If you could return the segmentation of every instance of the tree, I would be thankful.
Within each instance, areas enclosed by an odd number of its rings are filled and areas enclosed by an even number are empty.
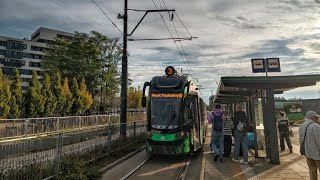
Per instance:
[[[24,112],[23,99],[22,89],[21,84],[19,71],[16,67],[14,70],[14,79],[11,85],[12,99],[10,106],[11,107],[10,110],[9,118],[19,118],[23,115],[22,112]]]
[[[141,108],[142,106],[141,101],[142,97],[142,93],[140,91],[133,87],[130,87],[128,91],[128,108]]]
[[[41,93],[41,87],[36,71],[32,71],[32,78],[29,84],[28,90],[26,94],[26,112],[25,112],[27,117],[38,117],[43,114],[44,108],[44,104],[45,102],[43,97]]]
[[[209,98],[209,104],[208,109],[210,112],[213,108],[214,106],[213,100],[215,95],[211,95]]]
[[[52,88],[50,76],[46,72],[44,79],[42,90],[42,95],[44,99],[44,110],[42,116],[46,117],[51,116],[53,116],[56,109],[57,102],[55,97],[52,91]]]
[[[80,112],[82,113],[89,109],[93,103],[93,99],[91,94],[87,91],[86,86],[85,80],[83,77],[82,80],[80,84],[80,90],[81,108],[82,108]]]
[[[0,102],[0,117],[5,118],[7,118],[9,114],[10,110],[11,95],[10,84],[10,80],[6,77],[3,76],[2,69],[0,68]]]
[[[77,115],[81,112],[82,107],[80,106],[82,106],[81,101],[82,101],[81,98],[79,87],[76,79],[74,78],[73,77],[71,88],[72,95],[74,99],[74,101],[72,105],[71,112],[72,114]]]
[[[68,79],[69,78],[65,78],[64,83],[62,88],[63,96],[65,97],[65,101],[64,106],[62,111],[62,115],[65,115],[70,113],[72,106],[74,102],[74,99],[72,94],[69,88]]]
[[[61,113],[63,110],[63,108],[65,104],[66,99],[63,93],[63,90],[61,82],[61,77],[59,72],[57,71],[55,74],[55,80],[53,86],[53,93],[56,99],[57,103],[55,111],[56,116],[57,115],[61,115]]]
[[[83,77],[88,84],[88,88],[90,92],[94,92],[93,90],[101,86],[111,88],[117,92],[111,91],[107,93],[118,93],[119,78],[117,70],[117,64],[120,59],[122,50],[119,41],[119,39],[109,38],[96,31],[92,31],[90,34],[80,33],[76,32],[73,40],[69,39],[58,39],[49,45],[46,58],[43,61],[45,69],[49,72],[53,73],[57,71],[61,72],[62,77],[67,77],[71,79],[75,78],[79,80]]]

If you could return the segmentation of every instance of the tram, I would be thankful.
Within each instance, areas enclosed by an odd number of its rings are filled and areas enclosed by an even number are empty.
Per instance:
[[[143,89],[142,106],[147,108],[147,119],[148,123],[147,128],[146,147],[146,151],[151,154],[170,155],[184,155],[197,150],[203,146],[205,138],[207,111],[207,107],[200,95],[199,89],[192,81],[192,77],[188,75],[178,74],[172,66],[170,66],[165,69],[166,75],[164,76],[154,76],[150,82],[145,82]],[[148,98],[145,95],[147,86],[149,87]]]

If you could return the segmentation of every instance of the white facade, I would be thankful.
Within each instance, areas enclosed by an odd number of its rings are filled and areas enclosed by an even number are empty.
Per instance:
[[[15,66],[20,72],[21,84],[23,90],[26,90],[28,85],[29,80],[32,78],[32,72],[33,70],[37,72],[39,79],[44,74],[44,70],[41,67],[41,62],[45,56],[45,52],[44,52],[47,47],[47,43],[57,38],[73,38],[74,34],[69,33],[51,29],[40,27],[32,36],[32,40],[19,39],[15,38],[0,36],[0,67],[2,68],[3,74],[8,75],[13,75]]]

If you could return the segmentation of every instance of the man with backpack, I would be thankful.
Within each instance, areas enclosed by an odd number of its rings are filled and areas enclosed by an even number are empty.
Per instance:
[[[236,112],[234,112],[234,118],[233,116],[234,126],[234,141],[235,139],[234,148],[234,156],[233,161],[239,163],[239,157],[240,143],[242,147],[243,157],[243,163],[247,165],[248,163],[248,153],[247,132],[248,124],[249,122],[245,112],[244,113],[242,105],[238,104],[236,107]]]
[[[283,151],[285,150],[285,146],[284,139],[286,140],[288,148],[289,148],[290,153],[292,153],[292,146],[289,135],[290,128],[289,125],[289,121],[284,112],[280,112],[279,115],[279,119],[277,120],[279,135],[280,133],[280,147],[281,151]]]
[[[222,162],[222,160],[224,149],[224,142],[223,127],[225,122],[225,117],[221,110],[221,106],[220,104],[216,104],[213,112],[209,114],[208,119],[208,123],[211,124],[212,124],[211,139],[211,146],[212,150],[214,153],[214,162],[215,160],[216,162],[219,157],[219,161]],[[218,152],[217,143],[219,146],[219,154]]]

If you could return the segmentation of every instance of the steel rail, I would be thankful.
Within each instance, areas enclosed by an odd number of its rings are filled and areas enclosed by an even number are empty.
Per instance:
[[[186,176],[187,173],[191,162],[191,158],[192,154],[191,154],[187,155],[187,156],[182,167],[180,168],[176,177],[176,180],[183,180],[187,177]]]
[[[141,163],[133,169],[128,173],[122,177],[121,176],[120,180],[124,180],[131,176],[135,172],[150,160],[153,156],[154,155],[151,155],[147,158]]]

